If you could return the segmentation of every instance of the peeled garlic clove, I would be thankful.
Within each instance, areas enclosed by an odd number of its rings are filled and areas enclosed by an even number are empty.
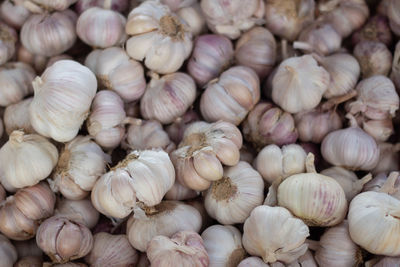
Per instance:
[[[22,131],[12,131],[8,142],[0,149],[0,179],[3,186],[9,191],[16,191],[17,188],[22,188],[28,186],[33,186],[43,179],[47,178],[57,163],[58,157],[58,152],[56,147],[45,138],[36,134],[26,134]]]
[[[3,21],[7,23],[9,25],[16,29],[20,29],[21,27],[30,15],[31,14],[28,9],[26,9],[21,1],[17,1],[5,0],[0,6],[0,15]]]
[[[15,30],[6,24],[1,22],[0,23],[0,35],[1,33],[0,42],[0,65],[1,65],[5,63],[14,55],[15,51],[15,46],[18,39],[18,36]]]
[[[394,0],[389,0],[391,1],[387,1],[387,15],[389,19],[390,25],[391,30],[397,35],[400,35],[400,5],[398,1]]]
[[[138,252],[130,245],[126,235],[112,235],[104,232],[100,232],[93,236],[93,247],[89,254],[85,256],[85,261],[92,266],[134,266],[138,262],[139,258]]]
[[[62,199],[58,201],[55,214],[62,216],[81,223],[85,225],[90,229],[94,227],[97,223],[99,219],[99,213],[93,206],[90,200],[91,199],[75,200]]]
[[[242,242],[242,236],[239,230],[233,226],[213,225],[203,231],[201,235],[202,238],[209,257],[209,267],[226,266],[237,266],[245,256],[247,252],[243,249]]]
[[[383,172],[390,173],[388,172],[399,170],[399,156],[398,152],[400,151],[400,145],[398,144],[386,143],[379,143],[378,145],[380,152],[380,157],[377,165],[372,171],[373,174],[378,174]]]
[[[128,8],[128,0],[110,0],[112,1],[104,0],[78,0],[75,5],[75,9],[78,14],[80,14],[86,10],[90,8],[95,6],[107,8],[122,13]]]
[[[243,246],[249,254],[262,257],[265,263],[272,263],[278,261],[289,263],[295,260],[306,252],[307,246],[304,242],[309,235],[309,229],[301,220],[293,217],[287,209],[280,207],[271,207],[264,205],[254,208],[249,218],[245,221],[243,231]]]
[[[60,54],[72,47],[76,40],[75,26],[77,17],[75,13],[71,10],[68,9],[63,11],[51,13],[39,14],[32,14],[22,26],[20,37],[23,45],[27,50],[34,54],[50,57]]]
[[[181,266],[192,266],[205,267],[209,266],[209,260],[207,252],[204,246],[202,238],[196,232],[188,231],[181,231],[176,233],[170,238],[163,236],[155,236],[149,243],[146,252],[151,264],[154,266],[174,266],[178,261]]]
[[[151,70],[163,74],[175,72],[181,67],[185,59],[189,57],[193,46],[192,39],[192,34],[184,21],[169,10],[168,6],[164,5],[157,1],[146,1],[134,9],[129,13],[127,23],[125,28],[126,34],[131,35],[126,44],[126,50],[130,57],[136,60],[144,61],[145,66]]]
[[[292,144],[284,146],[281,148],[273,144],[265,147],[260,151],[256,158],[254,162],[255,167],[262,176],[265,181],[271,184],[278,178],[285,178],[294,174],[301,173],[305,171],[305,166],[307,154],[301,146],[296,144]]]
[[[89,229],[85,225],[68,219],[64,217],[53,216],[45,221],[39,226],[36,237],[36,241],[39,247],[51,258],[53,262],[63,263],[83,257],[89,253],[93,246],[93,237]]]
[[[62,60],[57,62],[45,70],[41,77],[37,77],[33,82],[35,94],[34,98],[30,106],[30,118],[33,128],[43,136],[50,137],[57,141],[62,142],[71,141],[77,134],[82,124],[88,115],[91,103],[95,95],[97,88],[97,83],[95,75],[86,67],[72,60]]]
[[[17,252],[15,248],[12,244],[5,236],[0,234],[0,257],[2,260],[2,261],[1,265],[5,267],[8,266],[13,266],[13,264],[17,261],[18,257]]]
[[[150,241],[156,236],[160,235],[170,237],[180,231],[192,231],[197,232],[200,230],[202,223],[202,219],[200,213],[193,207],[177,201],[162,201],[160,204],[149,209],[145,209],[145,213],[140,209],[135,210],[135,214],[130,217],[127,224],[127,233],[129,241],[133,247],[142,252],[146,250]]]
[[[379,149],[374,139],[358,127],[354,118],[351,115],[350,120],[351,126],[348,128],[334,131],[328,134],[324,139],[321,146],[322,155],[324,159],[333,165],[348,168],[354,170],[371,170],[378,164],[379,158]]]
[[[392,55],[389,49],[383,43],[374,41],[362,41],[357,44],[354,49],[354,55],[360,63],[361,71],[363,78],[367,78],[376,75],[382,75],[387,76],[391,69],[392,59]]]
[[[175,180],[175,182],[171,189],[165,194],[165,199],[168,200],[177,200],[177,201],[190,199],[194,198],[198,196],[198,192],[195,191],[184,186],[177,180]]]
[[[275,63],[276,55],[276,43],[274,37],[266,28],[260,27],[255,27],[243,34],[237,42],[235,49],[235,59],[238,65],[246,66],[252,68],[258,75],[262,79],[266,77],[271,71]]]
[[[324,68],[320,67],[312,56],[308,55],[290,58],[285,60],[279,65],[278,69],[273,78],[272,85],[272,97],[273,101],[286,111],[292,113],[297,113],[301,111],[311,110],[319,104],[323,95],[327,89],[330,81],[330,75]]]
[[[213,79],[218,77],[221,72],[227,67],[229,66],[234,54],[232,42],[227,38],[221,35],[211,34],[202,35],[197,38],[194,45],[193,52],[188,62],[187,68],[188,72],[193,78],[199,86],[203,86]]]
[[[241,122],[260,99],[260,94],[259,79],[256,73],[250,68],[242,66],[235,66],[222,73],[216,82],[210,82],[201,97],[200,106],[201,113],[206,120],[210,122],[214,122],[219,120],[223,120],[237,125]]]
[[[266,264],[261,258],[253,256],[249,257],[248,257],[241,261],[237,267],[268,267],[271,265]]]
[[[64,10],[66,9],[71,5],[78,1],[76,0],[31,0],[27,1],[32,3],[31,4],[37,5],[46,10]]]
[[[378,41],[383,43],[388,46],[390,46],[392,41],[392,34],[390,30],[388,18],[385,16],[378,14],[377,15],[370,17],[365,25],[359,30],[355,32],[352,36],[352,41],[355,46],[358,42],[366,41]],[[380,2],[385,2],[384,0]]]
[[[95,142],[91,141],[91,137],[87,136],[78,136],[68,143],[67,143],[61,154],[54,172],[52,186],[53,190],[58,191],[66,198],[75,200],[84,198],[92,189],[98,178],[106,172],[106,165],[110,160],[109,155],[105,154]]]
[[[362,125],[365,132],[372,136],[375,140],[379,142],[383,142],[387,140],[394,132],[392,120],[390,117],[383,120],[369,120],[363,121]]]
[[[163,124],[168,124],[184,114],[188,108],[192,105],[196,97],[196,86],[193,79],[188,75],[182,72],[177,72],[160,77],[154,75],[147,87],[145,93],[141,99],[140,106],[142,116],[146,119],[153,119],[157,120]]]

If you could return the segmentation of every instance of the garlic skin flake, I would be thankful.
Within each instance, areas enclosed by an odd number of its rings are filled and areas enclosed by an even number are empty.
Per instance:
[[[33,82],[34,91],[35,93],[34,98],[30,106],[30,119],[33,127],[37,132],[46,137],[50,137],[59,142],[67,142],[72,140],[77,134],[82,124],[89,113],[90,105],[95,95],[97,88],[97,83],[95,75],[86,67],[72,60],[60,60],[45,70],[41,77],[37,77]]]
[[[170,11],[169,7],[154,0],[150,0],[143,3],[134,9],[129,13],[125,29],[127,34],[131,35],[126,44],[126,50],[130,57],[136,60],[143,61],[146,67],[158,73],[163,74],[172,73],[178,70],[182,65],[185,59],[188,58],[192,50],[192,34],[184,21],[176,15]]]

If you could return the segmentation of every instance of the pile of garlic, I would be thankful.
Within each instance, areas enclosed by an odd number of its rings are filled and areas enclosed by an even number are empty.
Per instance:
[[[14,0],[3,0],[0,6],[0,266],[93,266],[272,267],[400,266],[400,96],[400,0]]]

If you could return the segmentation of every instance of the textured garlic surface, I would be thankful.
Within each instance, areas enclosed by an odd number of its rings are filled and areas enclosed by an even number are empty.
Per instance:
[[[13,266],[13,264],[17,261],[18,257],[17,251],[16,250],[12,243],[3,235],[0,235],[0,256],[2,260],[2,261],[1,265],[5,267],[8,266]]]
[[[6,134],[10,135],[14,130],[22,130],[26,133],[36,133],[32,126],[30,122],[29,113],[29,107],[34,97],[29,97],[17,103],[7,106],[4,112],[4,117],[3,117]]]
[[[18,35],[16,31],[5,23],[1,22],[0,25],[0,64],[3,64],[7,62],[14,54],[16,50],[15,46],[18,39]]]

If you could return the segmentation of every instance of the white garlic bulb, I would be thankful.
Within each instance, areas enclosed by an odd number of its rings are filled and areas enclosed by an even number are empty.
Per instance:
[[[26,20],[31,14],[27,8],[25,8],[23,4],[24,4],[23,0],[4,0],[0,6],[0,15],[3,21],[7,23],[9,25],[16,29],[20,29]]]
[[[296,218],[286,209],[282,207],[272,207],[263,205],[253,209],[249,218],[245,221],[243,229],[243,246],[249,254],[262,257],[265,263],[272,263],[279,261],[289,263],[295,260],[306,252],[308,246],[304,243],[309,234],[309,230],[306,224],[301,220]]]
[[[386,118],[389,116],[394,117],[396,111],[399,107],[400,100],[393,83],[390,79],[384,76],[380,75],[376,75],[369,78],[365,79],[358,83],[356,89],[358,93],[356,101],[350,103],[348,108],[350,113],[354,115],[360,112],[361,113],[368,118],[377,120],[381,120]]]
[[[184,114],[188,108],[192,105],[196,97],[196,86],[194,81],[188,74],[181,72],[176,72],[174,73],[165,75],[161,77],[154,74],[146,89],[145,93],[141,99],[140,104],[141,115],[146,119],[155,119],[164,124],[172,123],[176,119]]]
[[[256,207],[262,204],[264,197],[264,184],[261,175],[251,167],[251,165],[241,160],[238,164],[232,167],[227,167],[224,169],[223,178],[212,183],[205,195],[204,204],[208,214],[222,224],[228,224],[243,223],[249,216],[251,211]]]
[[[400,86],[400,41],[398,42],[397,42],[394,53],[393,58],[391,73],[390,77],[393,82],[398,89]]]
[[[239,230],[233,226],[213,225],[203,231],[201,235],[202,238],[209,257],[209,267],[237,266],[242,259],[244,259],[246,252],[243,248],[242,243],[242,236]]]
[[[354,49],[353,53],[356,58],[360,64],[362,74],[363,78],[367,78],[376,75],[382,75],[387,76],[391,70],[392,64],[392,52],[388,49],[384,43],[375,41],[362,41],[357,44]]]
[[[254,256],[250,256],[252,257],[248,257],[241,261],[237,267],[270,267],[270,265],[266,264],[261,258]]]
[[[200,102],[200,110],[203,117],[210,122],[215,122],[219,120],[223,120],[234,124],[239,125],[249,112],[256,104],[260,98],[260,90],[259,79],[256,73],[250,68],[242,66],[235,66],[222,73],[218,79],[209,83],[204,93],[202,94]]]
[[[315,260],[314,257],[314,255],[309,251],[311,250],[307,250],[305,254],[301,256],[295,261],[286,266],[289,267],[318,267],[318,265]],[[271,264],[271,267],[275,267],[275,266],[274,264]],[[276,267],[280,267],[281,266],[276,266]]]
[[[40,9],[49,10],[64,10],[66,9],[71,5],[78,1],[76,0],[28,0],[29,4],[34,6]]]
[[[285,179],[278,187],[277,195],[278,205],[286,208],[296,216],[302,219],[308,226],[332,226],[342,222],[347,212],[347,203],[344,191],[338,182],[333,178],[317,173],[314,166],[314,157],[311,153],[307,156],[306,167],[307,173],[295,174]]]
[[[85,61],[85,65],[93,71],[96,75],[100,86],[107,89],[115,91],[125,102],[130,102],[138,100],[144,93],[146,86],[146,82],[144,76],[144,71],[142,65],[129,57],[123,49],[118,47],[112,47],[102,50],[94,50],[88,55]]]
[[[55,214],[64,217],[68,218],[74,221],[76,221],[85,225],[90,229],[94,227],[97,223],[99,219],[99,213],[93,206],[90,199],[75,200],[63,199],[59,199],[56,206]]]
[[[198,1],[194,1],[190,6],[190,0],[188,1],[184,1],[182,6],[179,10],[173,11],[188,25],[189,31],[193,32],[194,37],[195,36],[207,31],[205,18]],[[187,4],[184,3],[186,2]]]
[[[264,2],[259,0],[248,0],[244,1],[236,0],[227,1],[217,0],[219,1],[211,0],[203,0],[200,4],[206,19],[207,24],[209,29],[215,33],[224,35],[231,39],[235,39],[239,37],[242,31],[245,31],[253,27],[254,25],[263,23],[264,9]]]
[[[36,75],[34,70],[27,64],[20,62],[9,62],[0,67],[0,106],[8,106],[19,102],[25,97],[29,95],[33,92],[32,83]]]
[[[396,35],[400,35],[400,28],[399,30],[400,22],[400,6],[398,1],[394,0],[387,0],[385,3],[387,7],[386,8],[386,12],[389,19],[391,31],[392,30]]]
[[[321,152],[324,159],[333,165],[348,168],[354,170],[372,170],[378,163],[380,153],[377,144],[373,138],[358,127],[354,117],[347,115],[350,120],[350,126],[349,128],[337,130],[330,133],[325,137],[321,145]]]
[[[0,234],[0,259],[1,257],[2,261],[0,264],[0,266],[5,267],[13,266],[13,264],[17,261],[18,257],[16,249],[13,245],[4,235]]]
[[[95,75],[86,67],[72,60],[62,60],[57,62],[45,70],[41,77],[37,77],[33,82],[33,86],[35,94],[32,102],[30,106],[30,120],[34,129],[43,136],[50,137],[57,141],[62,142],[71,141],[77,134],[82,124],[88,115],[91,103],[95,95],[97,88],[97,83]]]
[[[22,26],[20,37],[23,45],[31,53],[48,57],[58,55],[72,47],[76,40],[75,24],[77,18],[75,13],[70,9],[58,12],[41,14],[32,14]]]
[[[375,259],[371,260],[375,263],[373,266],[374,267],[388,267],[395,266],[399,264],[400,264],[400,257],[382,257],[384,258],[380,258],[378,262],[378,259],[374,260]],[[368,263],[367,261],[366,264]]]
[[[60,193],[68,199],[76,200],[85,198],[92,189],[98,178],[104,174],[106,170],[106,164],[111,162],[110,156],[103,152],[99,145],[92,141],[90,136],[78,136],[68,143],[67,143],[61,153],[56,167],[52,177],[54,181],[49,180],[53,190]]]
[[[202,219],[200,213],[193,207],[177,201],[163,201],[156,206],[149,209],[145,213],[141,210],[135,210],[135,212],[129,219],[127,223],[127,233],[129,241],[133,247],[143,252],[147,249],[150,241],[156,236],[160,235],[170,237],[180,231],[192,231],[197,232],[200,230],[202,223]]]
[[[330,74],[322,67],[318,66],[317,62],[311,55],[305,55],[300,57],[294,57],[284,60],[279,66],[276,73],[274,75],[272,83],[272,97],[273,101],[286,111],[292,113],[297,113],[301,111],[311,110],[319,104],[323,95],[328,88],[330,80]]]
[[[0,23],[0,65],[1,65],[5,63],[11,58],[12,58],[15,52],[16,48],[15,46],[18,39],[18,35],[16,31],[5,23],[1,22]]]
[[[151,70],[163,74],[175,72],[182,66],[184,60],[189,57],[192,49],[192,34],[189,30],[185,22],[176,15],[170,11],[169,7],[154,0],[150,0],[143,3],[132,10],[129,14],[125,30],[128,35],[131,35],[126,44],[126,50],[130,57],[136,60],[144,61],[145,66]]]
[[[30,122],[29,113],[29,107],[34,97],[31,97],[14,104],[9,105],[5,110],[3,120],[4,118],[4,124],[6,132],[9,136],[14,130],[22,129],[26,133],[36,133],[32,126]]]
[[[146,252],[150,262],[154,266],[165,267],[174,266],[178,263],[182,266],[209,267],[209,260],[207,252],[204,246],[202,238],[196,232],[190,231],[181,231],[176,233],[170,238],[163,236],[155,236],[149,243]]]
[[[177,180],[175,180],[175,182],[173,186],[171,188],[165,195],[165,199],[168,200],[178,200],[178,201],[182,200],[186,200],[194,198],[198,196],[199,194],[198,192],[188,188],[184,186]]]
[[[15,189],[31,186],[48,177],[48,176],[56,165],[58,158],[58,152],[56,147],[45,138],[36,134],[26,134],[22,131],[17,130],[12,132],[8,142],[1,147],[0,152],[0,179],[3,186],[9,191],[15,191]]]
[[[280,178],[285,178],[294,174],[301,173],[305,171],[305,166],[307,154],[301,146],[297,144],[292,144],[284,146],[280,148],[276,145],[272,144],[264,147],[258,154],[254,162],[254,165],[257,170],[262,176],[265,181],[271,184],[276,180]]]

